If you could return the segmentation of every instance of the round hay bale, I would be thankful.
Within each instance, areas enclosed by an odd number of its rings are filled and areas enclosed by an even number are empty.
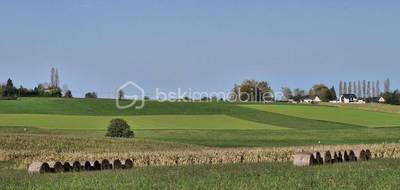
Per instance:
[[[50,162],[48,163],[50,168],[50,171],[54,173],[64,172],[62,171],[64,171],[64,167],[62,163],[58,161],[56,162]]]
[[[323,156],[324,160],[324,163],[331,163],[332,161],[332,157],[330,151],[326,151]]]
[[[122,169],[123,167],[122,166],[122,162],[118,159],[116,160],[114,160],[113,165],[114,167],[112,168],[117,169]]]
[[[33,163],[29,165],[28,170],[28,172],[32,174],[39,173],[46,173],[50,172],[50,167],[48,163],[46,162],[33,162]]]
[[[367,161],[371,159],[372,157],[371,151],[368,149],[366,149],[365,152],[365,160],[367,160]]]
[[[364,161],[366,159],[365,150],[361,150],[359,154],[358,155],[358,159],[362,161]]]
[[[101,170],[101,165],[99,161],[95,160],[92,165],[93,166],[93,170]]]
[[[343,159],[345,162],[349,162],[350,160],[349,156],[346,150],[344,152]]]
[[[338,156],[336,150],[333,155],[332,161],[330,162],[334,163],[337,163],[338,161]]]
[[[64,162],[63,168],[64,166],[64,172],[68,172],[72,171],[73,168],[72,167],[70,163],[68,162]]]
[[[314,155],[316,163],[315,161],[315,164],[320,165],[324,164],[323,163],[323,158],[321,156],[320,152],[316,152]]]
[[[349,161],[357,161],[357,158],[355,152],[352,150],[350,150],[349,153]]]
[[[311,153],[295,153],[294,155],[293,164],[296,166],[310,166],[315,164],[316,162],[316,161],[313,154]]]
[[[73,171],[76,172],[80,172],[78,171],[82,170],[82,166],[80,162],[79,161],[75,161],[72,166],[73,167]]]
[[[85,161],[84,166],[84,170],[89,171],[93,170],[93,166],[91,162],[89,161]]]
[[[123,163],[123,168],[125,169],[129,169],[133,168],[133,161],[131,159],[127,159],[124,161],[123,161],[122,165]]]
[[[101,165],[101,170],[105,170],[112,169],[112,165],[110,163],[107,159],[103,159],[105,160],[102,160]]]
[[[342,151],[338,151],[338,155],[337,153],[338,159],[337,158],[338,162],[343,162],[343,156],[341,152]]]
[[[366,152],[362,149],[360,150],[355,150],[354,153],[355,151],[356,160],[358,160],[362,161],[366,160]]]

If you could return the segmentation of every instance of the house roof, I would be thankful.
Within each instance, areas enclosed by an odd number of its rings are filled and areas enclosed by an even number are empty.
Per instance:
[[[354,94],[342,94],[343,97],[347,99],[352,99],[350,98],[354,99],[357,99],[357,96]]]

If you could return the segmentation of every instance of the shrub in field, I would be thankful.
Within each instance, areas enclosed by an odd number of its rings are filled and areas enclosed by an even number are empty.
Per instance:
[[[130,128],[130,127],[126,121],[122,119],[114,119],[112,120],[111,121],[109,127],[108,125],[108,130],[106,136],[111,137],[120,137],[129,138],[134,137],[134,133]]]

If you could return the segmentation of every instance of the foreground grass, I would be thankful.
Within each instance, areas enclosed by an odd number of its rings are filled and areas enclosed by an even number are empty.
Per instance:
[[[30,175],[25,171],[20,170],[0,169],[0,182],[2,189],[398,189],[400,182],[400,160],[374,160],[366,162],[349,163],[300,168],[294,166],[290,163],[231,164],[225,165],[184,166],[174,167],[154,167],[136,168],[132,170],[122,171],[88,172],[76,173],[34,175]],[[7,167],[7,164],[0,164],[0,166]]]

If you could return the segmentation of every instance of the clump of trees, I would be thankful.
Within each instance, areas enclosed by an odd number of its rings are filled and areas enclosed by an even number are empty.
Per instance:
[[[12,80],[8,79],[6,83],[1,85],[0,86],[0,97],[2,97],[2,99],[11,99],[19,97],[61,97],[63,96],[63,92],[59,85],[60,82],[59,77],[58,70],[52,67],[51,72],[51,77],[50,84],[47,83],[39,84],[35,87],[32,89],[26,88],[22,86],[22,85],[18,88],[15,87]],[[72,98],[72,93],[70,90],[66,89],[63,97]]]
[[[390,92],[385,92],[382,97],[384,98],[386,103],[389,104],[396,105],[400,105],[400,94],[399,90],[396,90],[391,92],[389,91]]]
[[[134,137],[134,133],[130,128],[129,124],[124,120],[122,119],[112,119],[108,127],[106,135],[108,137],[115,137],[130,138]]]
[[[292,99],[297,102],[299,102],[307,98],[313,98],[317,96],[321,99],[321,101],[327,102],[331,100],[336,100],[337,98],[336,89],[335,91],[334,85],[330,88],[323,84],[315,84],[308,92],[308,94],[305,90],[298,88],[291,90],[290,88],[286,87],[282,87],[282,91],[283,97],[287,100]]]
[[[238,101],[249,102],[247,101],[255,102],[259,102],[264,101],[273,100],[272,89],[268,83],[268,82],[264,81],[246,80],[244,80],[240,85],[236,84],[234,86],[231,93],[231,98],[230,96],[231,101]]]
[[[312,87],[309,93],[309,94],[311,97],[315,97],[318,96],[321,100],[322,101],[327,102],[331,100],[335,100],[337,99],[336,92],[333,86],[330,90],[327,86],[326,86],[323,84],[317,84]]]
[[[85,94],[85,98],[90,99],[97,99],[98,97],[96,92],[88,92]]]

